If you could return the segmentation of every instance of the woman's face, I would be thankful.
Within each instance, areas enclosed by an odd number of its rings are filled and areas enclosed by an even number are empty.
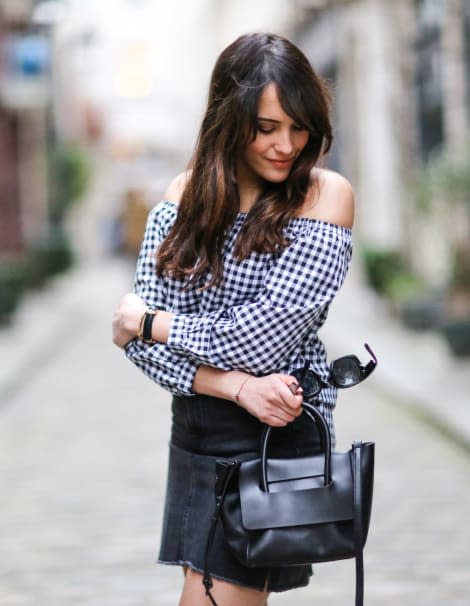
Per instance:
[[[271,83],[264,90],[260,98],[258,110],[258,130],[255,139],[247,145],[238,165],[238,177],[239,185],[259,183],[260,179],[275,183],[280,183],[287,179],[294,162],[306,145],[309,137],[308,131],[294,122],[290,116],[285,113],[279,100],[275,84]]]

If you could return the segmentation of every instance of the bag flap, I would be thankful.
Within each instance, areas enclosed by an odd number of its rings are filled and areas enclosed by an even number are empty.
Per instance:
[[[239,486],[243,527],[250,530],[285,527],[325,523],[353,519],[352,502],[352,476],[350,452],[346,453],[332,453],[332,483],[328,486],[323,486],[324,455],[314,455],[307,457],[288,459],[268,459],[268,475],[270,487],[270,493],[262,491],[260,484],[260,471],[261,459],[243,462],[239,471]]]

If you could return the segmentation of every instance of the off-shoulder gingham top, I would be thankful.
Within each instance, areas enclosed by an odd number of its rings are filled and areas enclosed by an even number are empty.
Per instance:
[[[177,205],[163,200],[150,212],[137,265],[135,291],[149,306],[167,310],[174,314],[167,344],[147,344],[136,338],[126,348],[127,357],[148,376],[173,394],[192,395],[192,381],[199,365],[207,365],[226,370],[237,369],[260,375],[276,372],[287,373],[307,363],[326,380],[328,373],[325,348],[318,336],[318,331],[326,319],[329,306],[345,279],[351,255],[351,229],[308,218],[291,218],[284,231],[291,244],[278,254],[253,253],[243,261],[235,260],[233,254],[235,240],[246,218],[246,213],[239,213],[227,237],[224,248],[224,278],[222,286],[201,291],[182,291],[182,281],[157,275],[155,269],[155,253],[176,219]],[[332,412],[336,399],[336,388],[327,388],[321,392],[318,403],[332,429]]]

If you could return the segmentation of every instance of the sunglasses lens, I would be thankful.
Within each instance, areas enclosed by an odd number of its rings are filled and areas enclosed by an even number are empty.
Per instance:
[[[331,371],[332,378],[334,379],[335,384],[339,387],[350,387],[360,382],[363,377],[361,366],[358,360],[353,357],[346,356],[335,361],[332,366]]]
[[[301,383],[305,396],[311,396],[315,395],[319,393],[322,387],[321,383],[316,375],[313,371],[307,371],[302,379]]]

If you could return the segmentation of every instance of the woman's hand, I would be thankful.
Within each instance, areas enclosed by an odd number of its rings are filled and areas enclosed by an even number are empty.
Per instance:
[[[303,393],[295,378],[291,376],[278,374],[272,374],[262,377],[251,376],[247,379],[239,393],[238,404],[262,422],[275,427],[282,427],[295,420],[302,412]]]
[[[113,343],[119,347],[124,348],[126,344],[136,337],[139,332],[141,319],[147,307],[141,298],[133,293],[128,293],[122,297],[114,314],[112,325],[112,331]]]

